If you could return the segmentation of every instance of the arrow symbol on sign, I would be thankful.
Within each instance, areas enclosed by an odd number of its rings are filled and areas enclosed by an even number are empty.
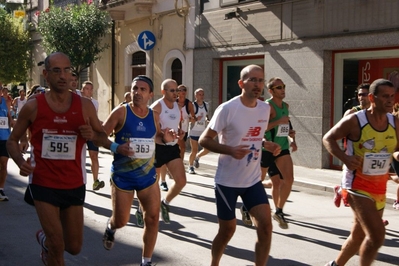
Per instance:
[[[155,43],[147,37],[146,33],[144,33],[142,37],[144,44],[144,48],[147,49],[147,46],[151,46]]]

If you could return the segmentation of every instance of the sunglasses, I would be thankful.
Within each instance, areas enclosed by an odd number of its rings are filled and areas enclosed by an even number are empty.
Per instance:
[[[171,92],[172,93],[179,92],[179,90],[177,89],[167,89],[169,90],[165,90]]]
[[[285,87],[285,84],[281,85],[279,85],[277,86],[271,87],[272,90],[277,89],[278,90],[285,89],[286,85]]]
[[[188,90],[186,88],[182,88],[177,90],[179,93],[179,91],[183,91],[186,92]]]
[[[368,96],[369,93],[359,93],[358,95],[359,97],[363,97]]]

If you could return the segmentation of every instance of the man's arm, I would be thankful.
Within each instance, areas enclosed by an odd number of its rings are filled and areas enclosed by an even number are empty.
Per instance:
[[[217,132],[207,127],[203,133],[201,135],[199,139],[199,144],[203,147],[213,152],[223,154],[229,155],[238,160],[244,158],[247,154],[251,152],[249,148],[249,145],[240,145],[232,147],[227,145],[221,144],[217,141],[215,139],[217,135]]]
[[[353,156],[346,155],[346,154],[338,145],[337,141],[342,139],[346,137],[353,139],[357,139],[360,134],[360,129],[355,115],[350,115],[343,118],[324,135],[323,140],[323,144],[327,150],[330,154],[336,157],[344,163],[350,170],[354,170],[361,165],[362,159],[358,156],[353,155]]]
[[[24,107],[19,114],[18,119],[7,141],[7,149],[10,156],[18,166],[20,169],[20,174],[24,176],[28,175],[32,172],[34,168],[24,158],[20,149],[19,143],[20,139],[25,139],[27,130],[29,126],[32,122],[36,116],[37,110],[37,100],[32,100],[27,102]]]

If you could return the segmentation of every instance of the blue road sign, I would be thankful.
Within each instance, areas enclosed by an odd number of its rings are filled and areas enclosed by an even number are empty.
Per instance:
[[[150,50],[155,46],[156,40],[155,36],[154,35],[151,31],[144,31],[140,33],[138,37],[138,43],[140,48],[144,50]]]

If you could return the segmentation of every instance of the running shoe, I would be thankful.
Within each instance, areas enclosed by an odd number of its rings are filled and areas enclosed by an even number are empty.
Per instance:
[[[102,181],[96,180],[93,184],[93,190],[98,190],[104,187],[105,185],[104,181]]]
[[[137,210],[135,214],[136,220],[136,222],[137,226],[144,228],[142,227],[144,227],[144,223],[143,214],[141,211]]]
[[[336,207],[339,208],[341,203],[342,197],[340,190],[341,187],[338,185],[334,187],[334,198],[333,200]]]
[[[165,224],[169,224],[170,222],[169,211],[169,207],[168,205],[163,202],[165,201],[161,201],[161,205],[160,207],[161,211],[161,215],[162,219],[163,220]]]
[[[168,191],[168,186],[166,182],[162,182],[160,186],[161,190],[164,191]]]
[[[154,266],[157,264],[152,264],[152,262],[148,262],[145,264],[141,263],[140,266]]]
[[[397,210],[399,210],[399,201],[397,200],[395,200],[393,204],[393,208]]]
[[[283,229],[288,229],[288,223],[286,221],[283,213],[276,213],[273,215],[273,219],[277,221],[279,223],[279,227]]]
[[[195,168],[199,168],[199,157],[196,157],[194,160],[194,166]]]
[[[9,199],[8,198],[5,194],[3,190],[1,188],[0,193],[0,201],[8,201]]]
[[[339,266],[334,262],[336,261],[332,261],[328,262],[325,266]]]
[[[108,225],[109,225],[110,219],[108,219],[105,231],[103,237],[103,245],[106,250],[109,250],[113,248],[114,244],[114,237],[116,230],[111,230]]]
[[[193,166],[190,166],[189,169],[188,173],[191,174],[196,174],[196,173]]]
[[[40,256],[44,265],[47,265],[47,258],[48,252],[46,248],[44,248],[45,235],[42,229],[41,229],[36,232],[36,237],[37,241],[41,247],[42,248]]]
[[[244,224],[245,225],[251,227],[253,225],[249,212],[245,209],[244,211],[244,206],[241,206],[240,211],[242,215],[242,220]]]

